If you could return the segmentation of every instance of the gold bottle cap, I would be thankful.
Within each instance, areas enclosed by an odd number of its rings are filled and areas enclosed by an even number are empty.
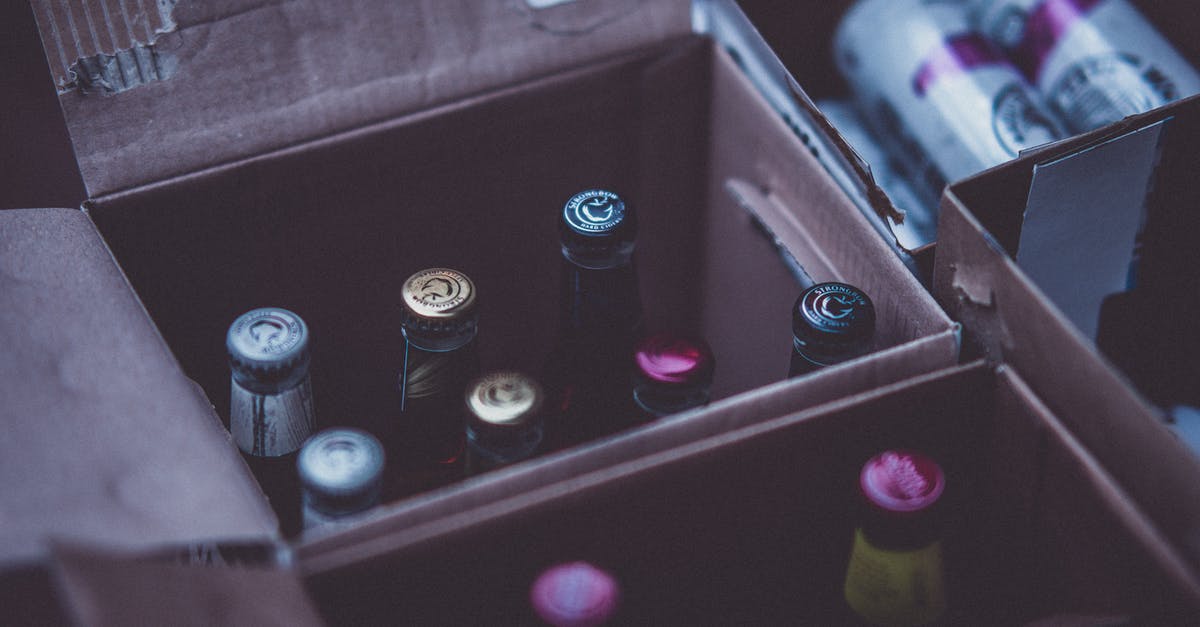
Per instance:
[[[520,428],[526,426],[539,416],[544,399],[544,394],[540,385],[532,378],[522,373],[511,371],[502,371],[488,374],[476,380],[468,389],[466,399],[467,407],[474,422],[494,428]]]
[[[431,321],[442,321],[462,318],[473,313],[476,300],[475,287],[471,280],[461,272],[446,268],[430,268],[418,272],[408,278],[402,289],[402,296],[405,308],[413,317]]]

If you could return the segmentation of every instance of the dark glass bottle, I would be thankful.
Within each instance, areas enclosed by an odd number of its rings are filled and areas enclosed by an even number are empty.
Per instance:
[[[649,336],[640,341],[634,353],[634,368],[632,399],[641,412],[643,422],[708,404],[715,365],[715,359],[708,343],[701,338],[669,332],[663,332]]]
[[[230,327],[226,340],[232,371],[230,429],[234,439],[280,520],[281,529],[285,535],[293,535],[300,530],[300,491],[295,469],[296,458],[302,445],[315,429],[315,417],[309,373],[309,331],[303,320],[293,312],[279,308],[260,308],[239,316]]]
[[[852,359],[869,351],[872,345],[875,328],[875,313],[873,303],[863,291],[853,286],[837,282],[826,282],[811,286],[798,297],[793,308],[793,348],[789,377],[794,377],[823,367]]]
[[[559,216],[559,227],[562,252],[559,335],[542,378],[549,390],[555,420],[548,427],[551,448],[567,446],[613,432],[625,424],[632,409],[627,399],[631,351],[642,324],[642,309],[633,257],[637,224],[633,210],[617,194],[604,190],[588,190],[575,195],[565,205]]]
[[[946,479],[941,467],[931,458],[921,453],[907,450],[889,450],[876,455],[863,466],[860,476],[861,512],[855,532],[844,585],[844,597],[850,617],[864,624],[881,625],[933,625],[944,615],[946,608],[945,583],[941,541]]]
[[[543,419],[544,393],[540,385],[532,378],[522,373],[511,371],[501,371],[484,375],[469,386],[466,395],[467,475],[477,474],[526,459],[536,452],[543,440]]]
[[[309,439],[302,448],[297,461],[297,469],[303,488],[303,525],[306,531],[318,528],[337,528],[354,519],[380,502],[385,463],[385,454],[381,443],[373,436],[359,429],[337,428],[323,431]]]
[[[461,404],[466,385],[480,373],[476,336],[478,318],[475,286],[467,276],[455,270],[444,268],[431,268],[415,273],[405,283],[403,289],[402,328],[405,339],[404,360],[398,383],[400,413],[395,437],[388,452],[397,480],[394,484],[401,495],[431,489],[462,477],[465,441],[462,424]]]
[[[534,582],[530,591],[530,603],[533,613],[546,624],[556,627],[596,627],[612,623],[619,608],[620,590],[617,581],[611,574],[586,562],[578,561],[554,566],[544,571]]]

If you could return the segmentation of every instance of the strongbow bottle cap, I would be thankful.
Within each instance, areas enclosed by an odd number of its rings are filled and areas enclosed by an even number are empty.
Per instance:
[[[309,355],[309,335],[307,326],[297,314],[282,308],[259,308],[239,316],[228,329],[226,343],[234,375],[242,379],[265,382],[296,378],[305,373]]]
[[[453,345],[473,336],[477,324],[476,291],[473,282],[461,272],[446,268],[430,268],[415,273],[406,280],[402,289],[403,311],[402,323],[411,340],[415,336]]]
[[[470,416],[474,422],[493,428],[520,428],[526,426],[539,415],[544,399],[544,394],[540,385],[530,377],[522,373],[510,371],[504,371],[487,374],[478,379],[468,387],[466,402]]]
[[[557,627],[589,627],[603,624],[613,616],[619,601],[619,590],[617,582],[612,576],[590,564],[581,561],[554,566],[543,573],[535,582],[530,593],[532,606],[540,617],[548,623]]]
[[[847,284],[836,282],[818,283],[804,291],[796,300],[793,310],[793,336],[819,352],[835,352],[860,350],[868,346],[875,330],[875,311],[872,301],[862,290]]]
[[[379,441],[368,433],[356,429],[338,428],[324,431],[311,437],[302,448],[297,462],[299,475],[305,488],[312,496],[333,501],[372,501],[378,494],[385,462],[384,451]]]
[[[635,351],[634,360],[641,374],[647,378],[661,383],[687,385],[705,385],[711,383],[715,361],[711,348],[703,339],[666,332],[650,336],[641,341]]]
[[[634,213],[621,197],[610,191],[599,189],[590,189],[574,195],[563,207],[560,223],[560,232],[564,253],[575,262],[591,267],[615,263],[631,256],[636,235],[636,221]]]
[[[905,450],[891,450],[879,454],[865,463],[860,476],[860,487],[868,502],[877,508],[890,513],[911,513],[925,510],[937,503],[945,488],[945,476],[940,466],[931,458],[918,452]]]

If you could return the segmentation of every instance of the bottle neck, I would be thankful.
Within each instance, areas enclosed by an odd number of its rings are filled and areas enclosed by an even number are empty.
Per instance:
[[[636,269],[631,257],[616,265],[602,268],[592,268],[581,266],[564,255],[562,276],[560,325],[563,330],[582,339],[589,335],[594,336],[597,342],[603,342],[615,334],[632,336],[636,329],[640,327],[642,312]]]
[[[647,419],[654,419],[706,405],[710,398],[710,387],[707,383],[691,384],[668,384],[652,380],[640,375],[635,375],[632,397],[635,403],[646,415]]]

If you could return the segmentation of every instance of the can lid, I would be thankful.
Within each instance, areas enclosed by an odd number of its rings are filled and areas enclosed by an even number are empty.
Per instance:
[[[529,424],[539,416],[544,400],[543,388],[532,378],[520,372],[512,371],[500,371],[487,374],[479,378],[467,387],[466,404],[473,422],[496,428],[520,428]]]
[[[232,324],[227,333],[226,344],[233,370],[247,376],[268,376],[275,377],[296,367],[307,363],[309,343],[309,332],[306,324],[297,314],[282,308],[269,307],[255,309],[239,316]]]
[[[888,450],[877,455],[864,464],[860,477],[860,487],[864,495],[871,504],[887,512],[896,513],[912,513],[927,509],[938,501],[945,489],[945,475],[936,461],[924,454],[909,450]]]
[[[608,573],[586,562],[579,561],[554,566],[541,574],[532,586],[530,597],[532,605],[538,615],[549,624],[558,627],[580,627],[601,625],[612,617],[618,605],[620,593],[616,580]]]
[[[826,282],[811,286],[798,297],[793,308],[793,333],[796,339],[810,344],[819,349],[833,349],[857,347],[868,343],[875,331],[875,310],[871,299],[859,288],[841,282]]]
[[[577,193],[567,201],[562,210],[560,222],[560,235],[564,253],[573,261],[587,267],[598,267],[615,264],[631,257],[636,233],[636,219],[631,207],[616,193],[602,189],[590,189]]]
[[[305,489],[325,497],[346,498],[373,491],[382,479],[385,462],[385,455],[382,445],[375,437],[361,430],[349,428],[336,428],[323,431],[311,437],[302,448],[297,461],[298,472]]]
[[[634,360],[640,373],[651,380],[668,384],[692,385],[699,384],[706,385],[711,383],[715,364],[715,359],[708,343],[702,338],[671,332],[663,332],[646,337],[638,345],[634,354]]]
[[[473,335],[477,326],[476,290],[473,282],[464,274],[456,270],[438,267],[425,269],[411,275],[402,286],[402,324],[406,333],[424,338],[448,340]]]

